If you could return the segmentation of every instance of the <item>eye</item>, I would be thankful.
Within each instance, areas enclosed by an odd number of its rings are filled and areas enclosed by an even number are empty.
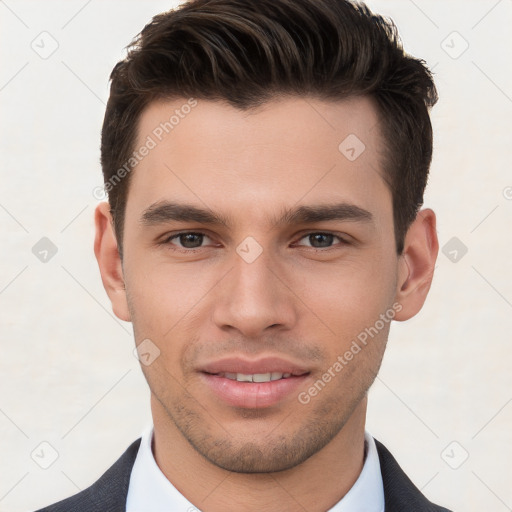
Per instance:
[[[324,232],[313,232],[304,236],[299,240],[305,240],[308,242],[305,244],[298,243],[297,245],[303,245],[317,249],[328,248],[332,247],[333,243],[336,239],[340,241],[342,245],[349,243],[342,238],[332,233]]]
[[[198,232],[181,232],[183,233],[178,233],[167,238],[163,241],[163,244],[167,244],[174,245],[181,249],[194,249],[201,248],[204,240],[206,239],[212,241],[206,234]]]
[[[180,232],[165,238],[161,243],[164,245],[170,245],[179,250],[186,252],[191,252],[195,249],[200,249],[205,247],[204,242],[212,244],[213,240],[203,232]],[[300,238],[296,245],[310,247],[314,249],[328,249],[337,245],[347,245],[349,242],[337,235],[327,232],[311,232]]]

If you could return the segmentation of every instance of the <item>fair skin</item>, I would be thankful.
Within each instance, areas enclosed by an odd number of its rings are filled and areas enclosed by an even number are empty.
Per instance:
[[[383,145],[374,104],[364,96],[331,103],[311,98],[289,97],[271,101],[256,110],[245,112],[219,102],[198,100],[198,105],[138,164],[131,177],[127,201],[121,262],[107,202],[97,206],[95,251],[104,285],[117,317],[132,322],[137,345],[148,338],[161,352],[149,366],[141,365],[151,391],[155,460],[164,474],[188,500],[203,511],[326,511],[342,498],[358,478],[364,459],[364,432],[368,390],[380,366],[389,331],[389,323],[306,404],[298,400],[349,348],[358,335],[391,309],[396,321],[408,320],[421,309],[429,289],[438,250],[434,212],[424,208],[408,230],[403,255],[396,254],[391,193],[382,176],[380,149]],[[187,99],[151,103],[139,119],[137,147]],[[335,218],[281,218],[284,210],[344,204]],[[207,218],[176,218],[165,202],[191,205],[225,220],[213,224]],[[288,369],[292,375],[269,382],[238,382],[224,373],[264,374]],[[356,134],[367,148],[352,162],[337,147],[349,134]],[[237,246],[252,255],[260,246],[262,253],[249,263]]]

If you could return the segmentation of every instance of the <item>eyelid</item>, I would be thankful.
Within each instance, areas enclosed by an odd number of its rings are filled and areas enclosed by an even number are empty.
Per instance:
[[[341,241],[341,245],[347,245],[351,243],[349,239],[349,235],[342,233],[333,232],[328,230],[311,230],[305,233],[301,233],[297,241],[300,241],[309,236],[314,234],[318,234],[331,235]],[[303,247],[309,247],[316,250],[324,251],[335,248],[336,244],[329,247],[323,248],[319,248],[308,246],[300,245]]]
[[[179,239],[180,236],[189,234],[200,235],[213,241],[213,238],[204,231],[194,230],[188,230],[186,231],[180,231],[176,233],[166,234],[159,243],[163,245],[174,245],[179,250],[187,252],[191,252],[195,250],[204,249],[204,245],[196,248],[184,248],[171,243],[175,239]]]

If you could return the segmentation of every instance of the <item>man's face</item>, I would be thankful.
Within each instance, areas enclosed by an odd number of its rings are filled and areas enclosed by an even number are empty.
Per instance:
[[[216,465],[232,471],[251,472],[277,471],[298,465],[333,440],[363,400],[380,366],[390,322],[375,323],[392,308],[396,296],[399,261],[395,248],[391,194],[383,178],[380,152],[382,144],[375,108],[367,97],[333,103],[292,97],[270,102],[256,111],[244,112],[218,102],[201,101],[158,141],[159,127],[187,100],[152,103],[140,118],[136,149],[147,143],[149,136],[157,143],[134,169],[128,195],[124,229],[124,281],[137,344],[149,339],[152,354],[161,353],[150,365],[142,367],[151,389],[155,418],[177,431],[201,454]],[[352,346],[362,332],[367,332],[367,344],[339,369],[335,364]],[[334,218],[325,216],[324,206],[338,207]],[[210,214],[201,217],[186,205]],[[309,391],[320,378],[317,393]],[[331,380],[322,376],[331,368]],[[272,378],[269,382],[245,382]]]

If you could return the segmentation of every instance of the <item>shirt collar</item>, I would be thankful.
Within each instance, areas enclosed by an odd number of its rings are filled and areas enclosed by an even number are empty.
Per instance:
[[[143,512],[149,510],[153,512],[166,512],[170,510],[174,512],[184,512],[197,511],[198,509],[183,496],[165,476],[157,465],[152,452],[153,425],[149,425],[143,432],[140,447],[131,474],[127,498],[126,512]],[[346,495],[327,512],[384,512],[384,498],[383,485],[379,459],[375,442],[371,435],[365,430],[365,460],[362,471],[355,483]]]
[[[358,478],[347,494],[332,508],[327,512],[384,512],[384,490],[379,458],[374,438],[365,430],[365,444],[366,456],[363,468]]]

